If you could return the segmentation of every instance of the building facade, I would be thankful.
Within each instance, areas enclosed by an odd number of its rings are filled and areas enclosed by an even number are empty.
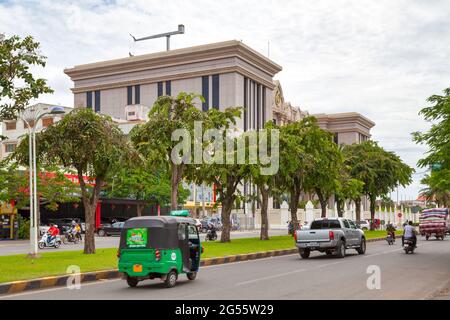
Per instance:
[[[56,107],[54,105],[43,103],[38,103],[27,108],[21,113],[20,113],[18,118],[14,120],[6,120],[1,123],[2,135],[8,137],[1,142],[0,155],[0,159],[3,159],[13,152],[20,142],[23,137],[27,134],[29,130],[27,124],[21,118],[27,119],[27,114],[31,112],[40,114],[46,112],[50,112],[51,108]],[[47,114],[35,124],[34,121],[28,121],[32,129],[36,125],[36,132],[38,132],[52,124],[62,119],[63,114],[55,114],[57,115]],[[66,113],[70,112],[74,108],[68,107],[63,107]]]
[[[274,80],[274,76],[282,70],[281,66],[239,41],[234,40],[174,50],[80,65],[63,70],[73,80],[74,108],[86,107],[113,117],[126,134],[135,123],[145,121],[148,112],[158,97],[164,95],[176,96],[181,91],[200,94],[205,98],[204,102],[196,101],[197,108],[204,111],[213,108],[223,110],[228,107],[241,106],[245,109],[235,126],[242,131],[262,128],[267,121],[273,121],[278,125],[298,121],[309,114],[286,101],[279,81]],[[315,115],[321,127],[334,133],[336,143],[355,143],[370,138],[370,129],[375,123],[357,113]],[[211,189],[198,190],[199,186],[189,186],[192,191],[188,201],[196,207],[200,197],[194,195],[205,194],[204,201],[210,202],[214,196]],[[256,187],[246,183],[243,188],[244,194],[257,193]],[[250,206],[243,205],[242,209],[245,214],[257,208],[254,204]],[[281,206],[269,199],[269,207],[277,209]]]
[[[215,108],[222,110],[231,106],[241,106],[245,108],[242,117],[238,119],[237,126],[245,131],[260,128],[272,115],[272,105],[274,85],[273,76],[283,68],[237,40],[217,43],[114,60],[76,66],[65,71],[74,83],[72,90],[74,94],[74,107],[87,107],[116,118],[128,120],[131,106],[138,106],[144,110],[151,107],[158,97],[162,95],[176,96],[181,91],[201,94],[206,99],[203,104],[199,99],[196,103],[199,109],[204,110]]]

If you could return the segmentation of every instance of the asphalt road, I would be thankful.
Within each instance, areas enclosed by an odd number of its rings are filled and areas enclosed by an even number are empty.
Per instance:
[[[398,240],[394,246],[389,246],[383,241],[368,244],[366,256],[359,255],[353,250],[348,250],[348,256],[343,259],[328,257],[319,253],[312,253],[309,260],[301,260],[298,254],[201,268],[196,281],[188,281],[185,275],[180,276],[177,286],[167,290],[160,280],[149,280],[142,282],[135,288],[129,288],[124,280],[111,280],[85,284],[78,290],[70,290],[66,288],[57,288],[36,292],[30,292],[4,297],[6,299],[172,299],[194,300],[199,299],[369,299],[424,299],[431,298],[443,290],[450,279],[450,240],[440,241],[420,239],[416,253],[407,255],[402,250]],[[367,280],[372,275],[367,273],[368,269],[380,267],[380,288],[370,290],[367,286]],[[446,299],[450,297],[441,295],[438,299]]]
[[[0,256],[5,255],[24,254],[29,253],[30,249],[29,241],[19,240],[15,241],[0,241]],[[96,248],[114,248],[118,247],[119,243],[119,236],[112,236],[110,237],[96,237]],[[70,251],[68,250],[83,250],[84,246],[83,242],[76,244],[70,243],[66,245],[63,244],[59,249],[51,248],[45,248],[42,250],[38,252]],[[231,231],[231,239],[258,237],[259,235],[259,230],[257,231]],[[268,235],[287,235],[287,230],[270,230]],[[201,234],[201,239],[203,240],[205,234]],[[218,232],[219,238],[220,236],[220,232]]]

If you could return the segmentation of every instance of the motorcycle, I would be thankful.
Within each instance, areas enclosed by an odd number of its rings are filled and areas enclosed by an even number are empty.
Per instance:
[[[393,233],[394,232],[389,232],[386,238],[386,242],[387,241],[389,245],[393,245],[395,241],[395,237]]]
[[[46,247],[50,247],[59,248],[61,244],[61,239],[59,235],[55,236],[49,243],[48,239],[49,235],[48,233],[45,233],[39,241],[38,244],[39,249],[43,249]]]
[[[414,253],[415,246],[414,245],[414,241],[410,239],[405,239],[404,242],[404,248],[403,248],[406,254],[410,253]]]
[[[205,242],[208,241],[213,241],[217,240],[217,234],[215,230],[209,229],[208,229],[206,234],[205,237]]]
[[[74,242],[72,243],[76,244],[80,241],[79,240],[78,234],[76,234],[72,233],[69,229],[69,231],[64,232],[63,243],[66,244],[70,242]]]

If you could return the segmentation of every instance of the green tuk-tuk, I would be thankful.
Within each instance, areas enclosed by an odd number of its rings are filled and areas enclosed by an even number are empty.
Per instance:
[[[200,264],[200,257],[203,250],[197,228],[193,219],[184,216],[179,211],[170,216],[145,216],[132,218],[126,221],[121,232],[120,245],[118,253],[119,262],[118,263],[119,271],[123,273],[130,287],[135,287],[141,280],[160,278],[169,287],[175,286],[179,274],[186,274],[189,280],[195,280]]]

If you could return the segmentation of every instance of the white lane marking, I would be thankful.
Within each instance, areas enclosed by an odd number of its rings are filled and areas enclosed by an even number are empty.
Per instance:
[[[49,292],[63,290],[65,289],[70,290],[66,288],[68,287],[62,286],[64,287],[60,287],[45,289],[40,290],[40,289],[19,293],[2,296],[0,296],[0,300],[8,298],[22,296],[36,294],[44,293]],[[81,284],[81,291],[85,286],[89,286],[103,284],[107,284],[107,283],[121,280],[123,279],[120,278],[116,279],[103,279],[96,281],[92,282],[84,283]]]
[[[244,284],[249,284],[261,281],[268,280],[272,279],[289,275],[306,271],[309,269],[299,269],[297,270],[296,270],[279,274],[265,277],[255,279],[247,281],[240,282],[235,284],[237,286],[246,285]]]

